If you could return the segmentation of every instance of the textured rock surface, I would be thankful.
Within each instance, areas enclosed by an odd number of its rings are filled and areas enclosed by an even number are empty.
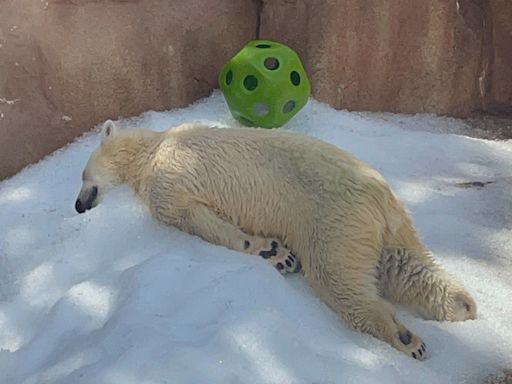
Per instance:
[[[512,68],[510,64],[512,29],[509,16],[500,10],[507,9],[508,15],[512,12],[512,3],[506,0],[493,0],[489,3],[481,0],[395,0],[391,1],[369,0],[361,1],[353,0],[264,1],[261,19],[260,37],[283,40],[299,52],[311,77],[314,96],[336,107],[354,110],[388,111],[409,113],[428,112],[464,117],[474,110],[481,110],[494,103],[494,99],[510,103]],[[493,54],[493,40],[498,44]]]
[[[490,51],[492,55],[492,73],[490,91],[491,93],[488,108],[491,112],[504,113],[512,115],[512,1],[508,0],[490,0],[489,16],[492,32],[492,38]]]
[[[213,2],[194,0],[111,0],[105,1],[83,0],[0,0],[0,179],[13,174],[26,164],[37,160],[107,118],[136,115],[145,110],[158,110],[186,105],[207,94],[217,85],[216,77],[222,64],[248,40],[255,37],[257,25],[257,8],[255,2],[222,0]]]
[[[157,110],[183,106],[207,94],[216,86],[218,70],[245,42],[256,37],[275,39],[290,45],[302,58],[311,80],[314,97],[342,109],[415,113],[430,112],[455,116],[468,116],[474,111],[512,113],[512,0],[223,0],[215,1],[187,0],[0,0],[0,179],[13,174],[25,165],[37,160],[107,118],[136,115],[145,110]]]

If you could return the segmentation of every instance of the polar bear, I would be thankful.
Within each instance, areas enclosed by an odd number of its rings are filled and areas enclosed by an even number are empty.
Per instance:
[[[305,277],[318,295],[354,329],[370,334],[412,357],[422,361],[426,356],[426,347],[422,340],[397,320],[392,302],[417,311],[425,318],[443,321],[462,321],[476,318],[476,304],[464,287],[436,263],[431,253],[420,242],[407,212],[379,173],[355,157],[332,145],[310,137],[281,130],[268,130],[253,128],[211,128],[200,124],[184,125],[162,132],[139,129],[120,132],[112,121],[107,121],[103,127],[101,144],[92,154],[82,174],[83,184],[75,205],[76,210],[81,213],[96,206],[112,186],[125,183],[132,187],[157,220],[219,245],[266,258],[282,273],[298,271],[300,265]]]

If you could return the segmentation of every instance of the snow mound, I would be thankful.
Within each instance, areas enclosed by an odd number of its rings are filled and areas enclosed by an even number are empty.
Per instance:
[[[460,277],[479,303],[479,319],[462,323],[443,323],[425,321],[400,312],[401,319],[428,344],[431,356],[426,362],[416,362],[379,341],[348,329],[313,293],[300,275],[283,277],[264,260],[225,249],[156,223],[127,187],[115,189],[100,206],[80,216],[72,209],[80,184],[80,173],[90,153],[100,141],[96,130],[0,184],[0,383],[47,384],[273,383],[478,383],[488,374],[512,365],[512,334],[510,296],[512,285],[512,143],[480,140],[452,134],[463,126],[461,121],[424,115],[410,116],[336,111],[313,100],[284,129],[303,133],[328,141],[353,153],[380,171],[410,210],[420,234],[448,270]],[[118,121],[122,127],[134,125],[160,130],[185,122],[198,121],[224,126],[238,125],[229,115],[220,92],[185,109],[162,112],[147,112],[136,118]]]

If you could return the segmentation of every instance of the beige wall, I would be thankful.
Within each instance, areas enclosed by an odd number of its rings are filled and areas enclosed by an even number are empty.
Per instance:
[[[256,31],[256,4],[251,1],[218,0],[212,1],[190,0],[104,0],[0,0],[0,179],[13,174],[25,165],[41,158],[107,118],[136,115],[146,110],[159,110],[186,105],[201,97],[208,95],[217,84],[217,73],[222,64],[248,40],[254,38]]]
[[[217,74],[222,64],[246,42],[258,36],[283,41],[299,52],[312,81],[313,96],[337,108],[360,110],[404,112],[430,112],[464,117],[477,110],[510,113],[512,104],[512,0],[172,0],[0,0],[0,179],[12,175],[24,166],[39,159],[105,119],[136,115],[146,110],[160,110],[186,105],[207,94],[217,86]]]
[[[490,52],[491,58],[491,81],[489,101],[487,109],[493,112],[504,113],[512,115],[512,0],[489,0],[489,28],[492,33],[488,51]]]
[[[404,112],[408,113],[427,112],[465,117],[473,111],[488,108],[498,103],[511,105],[512,86],[512,1],[508,0],[281,0],[264,2],[260,32],[262,37],[283,40],[298,51],[312,80],[313,96],[339,109]]]

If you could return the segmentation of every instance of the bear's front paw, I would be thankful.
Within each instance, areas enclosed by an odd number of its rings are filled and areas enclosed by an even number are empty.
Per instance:
[[[283,257],[274,257],[269,260],[276,269],[282,274],[299,272],[301,270],[301,266],[295,255],[290,252]]]
[[[292,273],[300,271],[301,267],[300,263],[295,255],[289,250],[281,244],[276,240],[271,240],[269,249],[262,250],[258,253],[262,257],[269,260],[271,263],[281,274]]]

